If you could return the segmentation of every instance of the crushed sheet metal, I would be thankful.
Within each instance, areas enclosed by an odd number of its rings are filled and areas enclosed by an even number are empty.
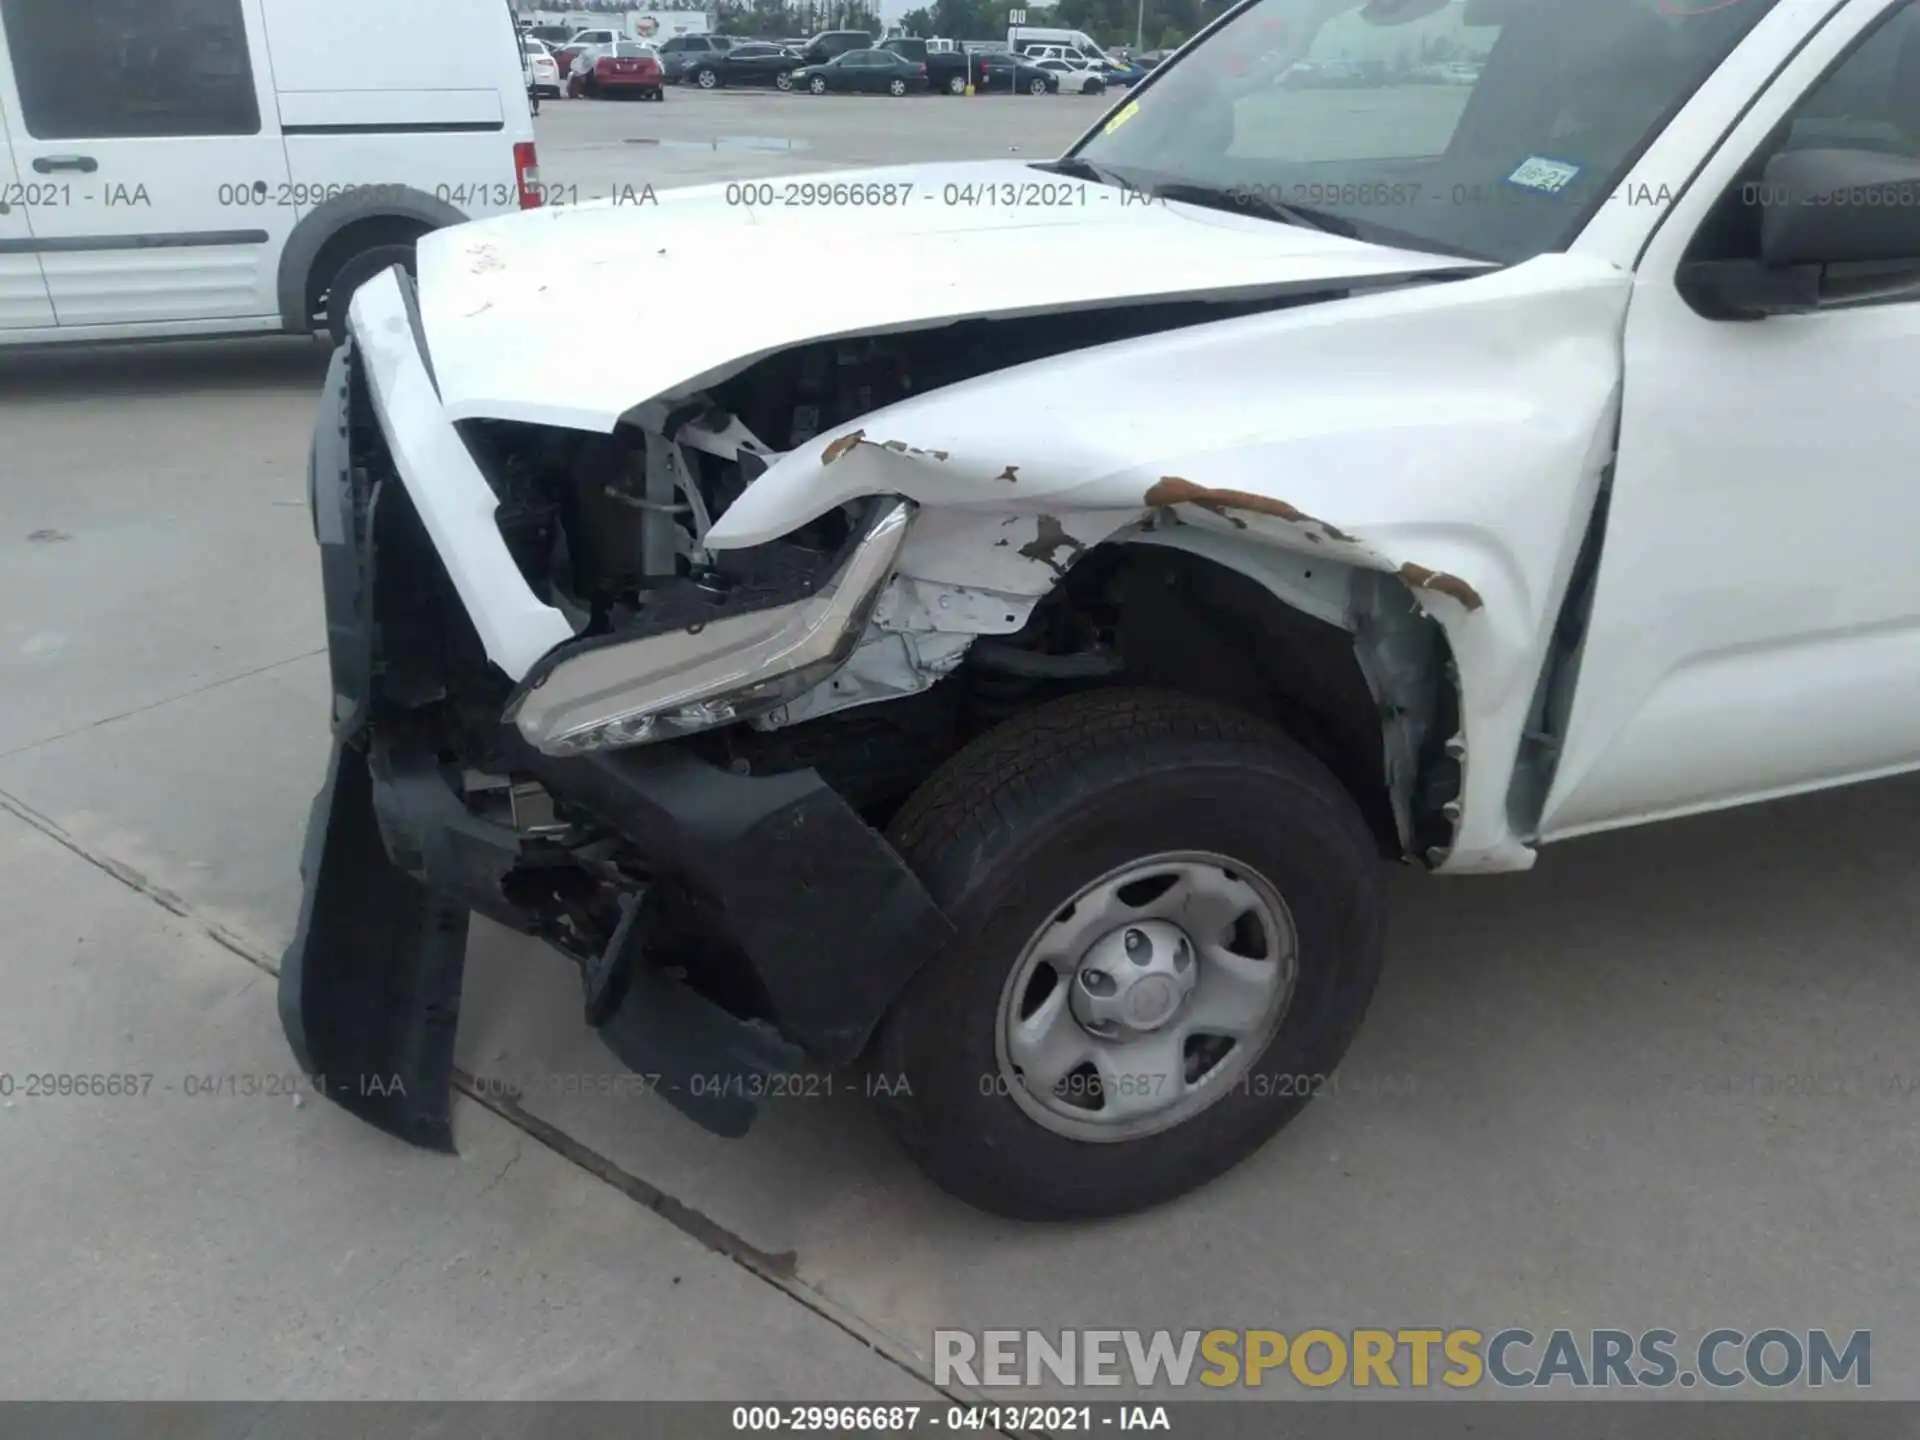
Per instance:
[[[1398,574],[1411,588],[1445,595],[1456,600],[1469,611],[1477,611],[1483,607],[1483,599],[1468,583],[1456,576],[1442,572],[1438,572],[1409,561],[1400,567]]]
[[[857,447],[865,438],[865,431],[857,429],[832,441],[822,452],[820,462],[823,466],[832,464]]]
[[[820,455],[820,465],[825,466],[833,463],[863,444],[905,455],[927,456],[940,461],[949,460],[949,451],[923,448],[898,440],[875,441],[867,439],[864,429],[857,429],[835,439],[827,445]]]
[[[1089,548],[1138,529],[1143,518],[1186,517],[1223,541],[1282,555],[1325,556],[1383,575],[1434,612],[1459,670],[1460,730],[1474,746],[1446,871],[1524,868],[1532,856],[1508,809],[1510,776],[1617,419],[1622,335],[1633,276],[1596,256],[1561,253],[1464,280],[1293,307],[1060,354],[916,394],[802,444],[768,469],[715,523],[708,548],[736,549],[776,540],[829,509],[864,495],[900,493],[922,505],[900,558],[900,571],[928,584],[1042,595],[1060,579],[1053,565],[1023,553],[1044,514]],[[1330,539],[1321,528],[1234,508],[1247,530],[1184,503],[1155,508],[1142,498],[1164,478],[1265,497],[1281,496],[1302,514],[1334,516],[1359,544]],[[818,458],[832,437],[854,428],[952,450],[953,464],[916,463],[878,448],[823,469]],[[1481,607],[1410,582],[1400,571],[1410,559],[1435,574],[1466,578]],[[1024,457],[1018,485],[992,481],[1009,455]],[[1249,407],[1241,380],[1258,375],[1264,403]]]
[[[1040,515],[1037,522],[1035,539],[1020,549],[1018,553],[1024,557],[1046,564],[1059,576],[1065,576],[1069,565],[1081,558],[1086,552],[1088,546],[1065,531],[1060,521],[1052,515]],[[1065,565],[1057,559],[1058,552],[1065,548],[1071,556]]]
[[[1184,503],[1194,505],[1228,520],[1238,529],[1247,529],[1246,521],[1228,512],[1237,510],[1269,515],[1294,524],[1318,526],[1328,538],[1345,543],[1358,543],[1354,537],[1280,499],[1239,490],[1206,488],[1180,477],[1168,476],[1162,478],[1145,492],[1143,503],[1155,509]]]

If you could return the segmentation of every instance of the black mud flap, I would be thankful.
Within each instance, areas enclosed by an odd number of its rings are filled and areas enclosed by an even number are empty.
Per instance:
[[[365,754],[351,742],[335,742],[326,781],[313,804],[301,865],[305,891],[295,936],[281,963],[278,998],[282,1024],[297,1060],[320,1093],[379,1128],[416,1145],[452,1153],[451,1082],[469,913],[465,902],[438,894],[392,864],[375,814],[372,781]]]
[[[609,1049],[632,1071],[649,1079],[651,1091],[709,1131],[730,1139],[746,1135],[757,1117],[758,1097],[772,1091],[771,1077],[794,1073],[804,1065],[804,1053],[763,1022],[744,1021],[646,961],[646,954],[657,917],[655,890],[627,900],[623,917],[599,962],[583,967],[587,1018]]]

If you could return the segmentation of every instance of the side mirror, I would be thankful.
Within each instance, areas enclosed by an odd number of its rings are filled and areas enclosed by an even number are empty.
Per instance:
[[[1808,148],[1774,155],[1759,181],[1745,184],[1734,199],[1740,206],[1759,209],[1759,260],[1689,262],[1677,276],[1681,291],[1697,309],[1716,318],[1748,319],[1897,296],[1920,287],[1920,161],[1871,151]]]
[[[1877,264],[1908,262],[1920,269],[1920,161],[1870,151],[1811,149],[1785,152],[1772,158],[1750,200],[1761,205],[1761,260],[1766,266]]]

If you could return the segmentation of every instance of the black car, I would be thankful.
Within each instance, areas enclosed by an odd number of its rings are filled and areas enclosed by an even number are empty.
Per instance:
[[[876,41],[870,32],[858,30],[833,30],[818,33],[805,42],[801,49],[804,60],[810,65],[823,64],[849,52],[871,48]]]
[[[976,91],[983,94],[1002,93],[1025,93],[1035,95],[1059,92],[1059,76],[1022,57],[1006,52],[983,52],[974,57]]]
[[[680,72],[681,80],[707,90],[727,86],[776,86],[783,89],[790,88],[789,76],[806,63],[799,54],[769,42],[741,41],[723,52],[698,54],[691,57]]]
[[[727,48],[718,37],[706,35],[676,35],[656,45],[665,78],[671,83],[679,83],[694,63],[716,58],[726,53]]]
[[[808,90],[812,93],[849,92],[887,93],[898,96],[927,89],[927,69],[924,64],[907,60],[889,51],[865,49],[847,52],[830,61],[806,66],[793,73],[792,88]]]

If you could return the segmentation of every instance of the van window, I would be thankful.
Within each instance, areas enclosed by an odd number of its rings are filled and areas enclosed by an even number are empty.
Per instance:
[[[240,0],[68,0],[56,5],[39,0],[0,0],[0,7],[27,132],[37,139],[64,139],[257,134],[261,128]]]

